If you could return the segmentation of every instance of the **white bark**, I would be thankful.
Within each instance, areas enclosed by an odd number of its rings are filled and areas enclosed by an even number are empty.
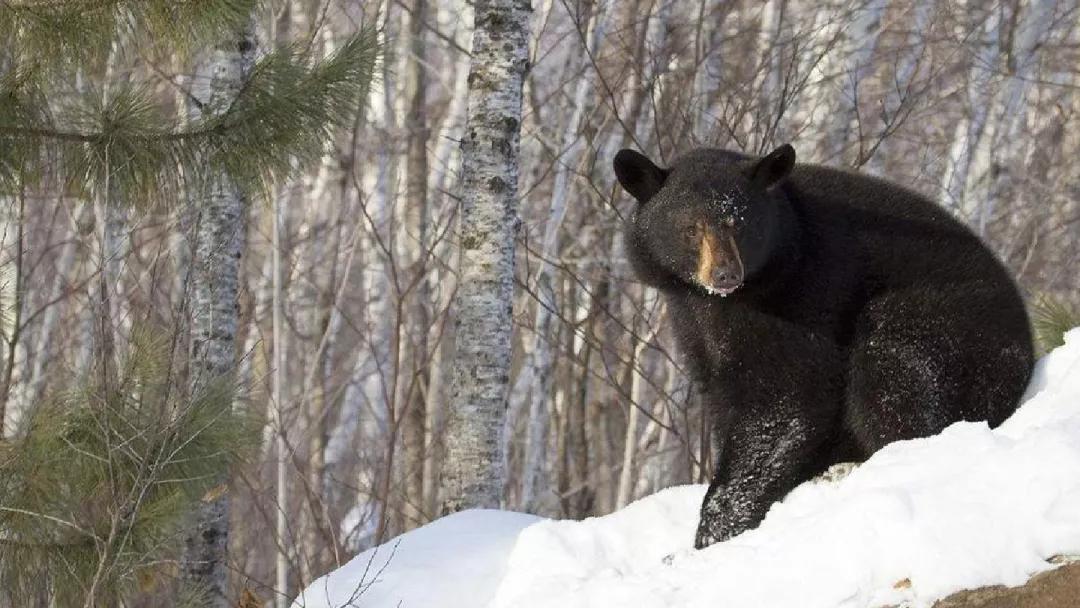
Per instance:
[[[332,155],[332,146],[325,151],[316,171],[305,174],[300,208],[305,210],[299,240],[304,246],[296,247],[297,254],[296,271],[305,275],[301,282],[303,289],[292,289],[289,294],[303,294],[302,332],[306,335],[320,337],[311,358],[305,358],[304,380],[299,401],[305,408],[308,444],[307,507],[301,511],[304,516],[302,522],[303,556],[300,560],[301,581],[306,583],[322,572],[324,567],[323,530],[326,523],[326,448],[329,432],[326,387],[332,367],[331,359],[341,323],[336,298],[325,297],[334,290],[337,278],[341,212],[331,186],[340,176],[336,168],[338,160]],[[317,42],[322,58],[332,53],[332,32],[328,26],[319,31]],[[324,226],[322,237],[311,233],[319,226]],[[278,465],[286,468],[287,464],[283,459]]]
[[[995,65],[1000,52],[999,41],[1000,16],[998,10],[992,10],[979,35],[986,43],[980,43],[969,70],[966,89],[967,111],[956,124],[949,150],[947,164],[942,180],[941,189],[945,196],[945,203],[954,208],[963,216],[968,217],[973,214],[975,202],[968,196],[971,171],[985,128],[990,106],[985,97],[994,76],[990,66]],[[979,155],[978,164],[986,164],[985,155]]]
[[[926,37],[931,16],[937,8],[937,2],[933,1],[914,2],[910,9],[912,14],[910,31],[906,37],[906,44],[908,49],[897,63],[892,81],[888,88],[881,112],[890,121],[900,121],[916,101],[908,96],[913,94],[914,85],[919,72],[927,53]],[[873,175],[885,175],[885,154],[879,152],[872,155],[868,160],[867,167]],[[887,147],[889,139],[881,139],[881,147]],[[880,132],[877,137],[884,137],[886,133]],[[889,128],[886,124],[882,129]]]
[[[665,316],[662,311],[653,319],[649,320],[650,327],[647,333],[638,340],[634,347],[631,362],[631,378],[629,412],[624,441],[622,464],[616,493],[615,508],[620,509],[627,505],[631,497],[631,491],[635,485],[633,476],[635,454],[640,450],[636,440],[641,417],[641,410],[644,406],[642,378],[645,372],[642,357],[643,350],[654,338]],[[651,310],[655,308],[658,293],[653,289],[646,289],[642,310]]]
[[[449,104],[435,139],[435,146],[431,156],[434,162],[429,190],[438,201],[449,201],[443,193],[451,190],[451,184],[459,177],[452,168],[460,166],[460,147],[455,144],[463,139],[468,84],[469,56],[458,51],[454,61],[452,73],[448,76],[450,93]],[[432,358],[429,366],[426,405],[430,450],[424,464],[424,483],[425,509],[427,513],[435,513],[438,507],[438,489],[436,483],[441,465],[442,432],[445,420],[445,385],[447,365],[451,356],[449,340],[440,334],[440,343],[431,346]],[[444,311],[457,287],[457,276],[439,265],[429,278],[435,299],[433,310]],[[442,239],[433,254],[436,259],[445,260],[446,267],[456,268],[454,244],[448,239]],[[448,7],[460,11],[460,22],[467,23],[471,21],[471,5],[466,2],[455,2]],[[463,48],[469,45],[469,27],[456,27],[453,40]],[[438,207],[449,209],[448,214],[453,214],[453,206],[444,204]],[[447,4],[439,3],[440,10],[446,10]],[[443,221],[450,222],[450,216]]]
[[[116,200],[115,195],[110,195],[108,201],[98,197],[94,205],[97,230],[100,274],[98,283],[92,287],[97,293],[101,317],[98,337],[102,354],[109,356],[110,360],[98,362],[103,365],[116,366],[120,364],[120,353],[123,349],[124,331],[130,320],[125,301],[124,278],[125,260],[129,247],[127,235],[127,210],[123,207],[125,201]]]
[[[371,221],[364,246],[365,255],[363,260],[365,292],[368,299],[364,308],[364,345],[365,353],[363,391],[366,402],[376,411],[378,419],[385,422],[377,446],[383,453],[396,429],[392,429],[394,397],[392,373],[394,352],[392,348],[395,325],[392,279],[393,273],[391,253],[393,246],[391,228],[394,220],[393,205],[397,179],[397,155],[387,130],[397,125],[397,112],[393,95],[394,70],[392,64],[384,62],[381,76],[384,84],[379,88],[371,106],[373,121],[379,125],[382,137],[376,145],[377,160],[375,172],[365,171],[361,162],[361,172],[365,175],[363,204]],[[360,488],[366,487],[363,478],[370,475],[386,485],[385,478],[395,472],[392,460],[377,461],[375,470],[360,470]],[[396,33],[396,24],[390,17],[391,11],[381,11],[380,43],[386,46]],[[386,492],[374,492],[379,502],[379,535],[383,532],[388,511]]]
[[[831,41],[831,36],[839,36],[839,43],[826,56],[823,68],[825,78],[834,79],[833,93],[825,108],[831,119],[824,122],[827,127],[824,137],[823,157],[827,160],[845,158],[844,150],[859,137],[859,101],[861,92],[860,85],[867,81],[873,67],[871,61],[881,31],[887,0],[868,0],[866,4],[857,8],[852,23],[842,19],[834,19],[834,27],[826,30]]]
[[[451,408],[447,432],[447,455],[443,478],[445,493],[442,512],[455,512],[468,507],[498,507],[504,474],[499,439],[509,381],[510,347],[519,145],[523,80],[527,67],[527,45],[530,9],[528,0],[488,0],[476,3],[466,129],[462,152],[461,281],[457,299],[457,327]]]
[[[2,355],[0,373],[0,440],[16,431],[25,413],[16,395],[16,387],[26,366],[26,354],[25,341],[19,336],[25,305],[25,233],[25,197],[20,195],[0,197],[0,268],[0,351]]]
[[[549,411],[546,402],[550,395],[553,362],[551,350],[553,335],[552,323],[558,304],[552,283],[553,268],[549,261],[558,258],[560,246],[559,234],[567,211],[567,200],[572,189],[571,172],[576,170],[585,147],[581,128],[584,114],[587,108],[587,97],[593,87],[591,80],[583,77],[578,80],[573,99],[573,110],[564,128],[558,150],[562,151],[561,157],[556,159],[552,193],[543,235],[540,244],[540,262],[536,274],[535,290],[538,296],[534,321],[532,342],[527,361],[513,388],[503,432],[503,455],[505,460],[517,418],[527,405],[528,417],[520,505],[527,512],[535,512],[542,497],[538,496],[545,460]],[[588,53],[595,56],[603,41],[607,26],[608,10],[594,15],[588,35]]]
[[[756,104],[760,107],[758,113],[748,113],[746,118],[753,118],[754,122],[743,125],[749,134],[748,145],[750,149],[762,149],[769,143],[768,138],[775,138],[774,129],[779,123],[777,115],[786,101],[782,96],[788,94],[782,91],[787,64],[784,60],[783,51],[786,45],[783,37],[790,28],[788,24],[791,20],[788,0],[765,0],[761,5],[758,39],[756,46],[757,56],[749,58],[753,61],[760,62],[761,67],[755,75]],[[714,103],[718,103],[724,98],[720,95]]]
[[[637,453],[643,456],[634,490],[632,496],[643,496],[669,486],[677,477],[674,473],[674,464],[677,459],[676,450],[669,447],[675,438],[674,434],[668,429],[673,423],[672,409],[674,400],[678,399],[690,391],[690,379],[670,360],[664,363],[667,370],[664,388],[665,400],[664,405],[654,412],[654,418],[648,421],[638,440]]]
[[[1024,105],[1033,88],[1034,70],[1038,63],[1038,51],[1046,36],[1053,18],[1057,0],[1032,0],[1021,8],[1015,39],[1011,52],[1013,63],[1010,74],[1001,93],[1000,109],[990,126],[993,134],[991,147],[994,160],[1001,166],[1007,168],[1001,174],[1005,182],[1010,178],[1010,165],[1021,163],[1032,143],[1032,138],[1022,136],[1028,115]],[[994,215],[1001,194],[1002,184],[991,183],[994,179],[992,170],[980,176],[986,186],[986,198],[979,208],[976,226],[978,233],[985,236],[988,223]]]
[[[55,353],[51,352],[53,336],[59,324],[61,306],[59,302],[68,282],[74,275],[78,245],[78,224],[87,207],[78,202],[71,215],[70,230],[63,235],[66,241],[57,259],[52,282],[47,295],[47,302],[57,302],[46,309],[43,314],[34,349],[35,357],[30,370],[23,404],[28,405],[36,403],[42,398],[47,378],[46,369]]]
[[[427,109],[428,57],[423,23],[428,17],[427,0],[412,0],[402,41],[407,44],[408,63],[406,67],[403,97],[408,105],[404,116],[407,139],[405,170],[405,191],[404,238],[399,241],[405,253],[400,257],[412,267],[409,279],[417,283],[410,295],[408,331],[401,347],[406,357],[403,380],[399,383],[400,397],[397,402],[404,412],[402,447],[406,459],[403,466],[405,498],[403,517],[406,529],[426,523],[424,485],[424,473],[430,444],[426,392],[427,367],[430,362],[429,337],[432,332],[431,310],[433,294],[429,280],[431,209],[428,186],[429,170],[427,147],[429,136]]]
[[[288,583],[289,563],[286,548],[290,546],[288,539],[288,523],[286,517],[288,510],[288,494],[287,477],[289,453],[286,431],[287,426],[283,418],[284,404],[283,384],[285,372],[285,338],[283,324],[282,248],[281,239],[283,228],[283,209],[281,205],[281,196],[274,196],[271,255],[272,277],[272,345],[273,361],[271,366],[272,380],[271,408],[272,426],[275,431],[275,472],[276,476],[275,489],[276,508],[275,533],[279,544],[275,560],[275,607],[285,608],[288,595]]]
[[[231,375],[235,367],[240,260],[245,238],[245,211],[241,194],[226,176],[219,174],[211,179],[195,210],[193,259],[191,269],[191,292],[192,328],[190,367],[192,389],[197,391],[207,383]],[[222,494],[219,498],[202,502],[185,540],[185,553],[181,567],[184,584],[204,591],[208,597],[208,607],[223,608],[228,605],[226,558],[228,542],[228,494]],[[225,41],[215,49],[192,89],[193,95],[205,104],[230,99],[236,95],[254,62],[255,40],[250,27],[232,39]]]

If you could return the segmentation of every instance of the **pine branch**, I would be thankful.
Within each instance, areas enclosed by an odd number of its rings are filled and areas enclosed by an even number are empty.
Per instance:
[[[105,103],[100,92],[90,91],[60,109],[55,117],[32,111],[41,97],[35,74],[27,69],[0,80],[0,98],[10,101],[10,111],[0,111],[0,150],[9,161],[0,161],[0,189],[12,189],[17,175],[24,173],[56,179],[74,191],[101,191],[106,181],[126,201],[172,201],[182,187],[196,187],[210,177],[210,168],[221,167],[246,194],[254,194],[321,157],[334,129],[348,124],[366,98],[379,57],[375,31],[368,28],[351,38],[329,58],[316,62],[294,48],[278,50],[259,59],[243,88],[227,108],[202,112],[202,117],[180,130],[178,117],[164,115],[151,90],[138,84],[116,84]]]
[[[258,443],[259,426],[253,418],[232,408],[232,389],[224,380],[213,382],[195,396],[177,385],[168,359],[169,343],[137,329],[131,352],[119,371],[116,386],[88,385],[53,398],[33,413],[24,436],[5,445],[0,460],[0,586],[16,600],[33,597],[46,583],[60,605],[82,604],[90,593],[118,598],[143,586],[147,576],[179,554],[185,515],[208,493],[225,470],[244,459]]]
[[[117,39],[139,46],[156,45],[179,51],[198,48],[206,42],[219,39],[239,29],[263,0],[256,0],[0,0],[0,38],[9,42],[9,52],[16,57],[45,58],[49,68],[65,68],[103,59]]]
[[[1037,350],[1042,354],[1064,344],[1064,334],[1069,330],[1080,325],[1080,310],[1073,306],[1063,299],[1056,299],[1045,294],[1037,298],[1031,310],[1031,322]]]

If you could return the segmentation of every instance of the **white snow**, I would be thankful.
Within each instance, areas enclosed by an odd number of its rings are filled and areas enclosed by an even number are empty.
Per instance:
[[[469,510],[447,516],[360,554],[344,566],[317,580],[296,598],[293,608],[335,607],[392,607],[485,606],[495,593],[492,581],[497,581],[505,573],[507,556],[513,548],[517,534],[543,519],[533,515],[494,510]]]
[[[957,590],[995,584],[1020,585],[1033,574],[1053,567],[1045,561],[1055,555],[1080,554],[1080,327],[1066,334],[1066,343],[1039,362],[1020,410],[997,430],[982,423],[956,423],[937,436],[889,445],[841,481],[805,483],[772,507],[761,527],[699,552],[690,548],[704,485],[669,488],[607,516],[578,521],[557,521],[501,511],[470,511],[446,517],[363,554],[331,574],[312,583],[293,608],[366,607],[436,608],[723,607],[728,608],[926,606]]]

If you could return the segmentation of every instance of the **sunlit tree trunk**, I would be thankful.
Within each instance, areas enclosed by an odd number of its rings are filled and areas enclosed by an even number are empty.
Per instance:
[[[446,313],[457,287],[457,276],[447,268],[456,268],[457,244],[443,237],[434,247],[433,258],[443,261],[445,265],[432,268],[427,280],[434,299],[431,305],[433,311],[439,311],[442,318],[434,322],[433,331],[439,338],[437,343],[428,345],[431,359],[427,374],[427,389],[426,400],[428,449],[424,463],[424,509],[429,515],[437,512],[439,498],[437,480],[441,471],[446,404],[448,369],[452,354],[452,326],[446,320]],[[460,177],[453,168],[460,166],[460,143],[464,129],[466,102],[468,91],[469,56],[463,52],[457,52],[449,78],[453,85],[444,119],[438,127],[431,156],[430,198],[442,204],[429,206],[431,210],[442,209],[450,233],[454,232],[456,216],[451,200],[446,194]],[[462,22],[469,22],[470,5],[464,1],[441,9],[449,11],[460,11]],[[461,46],[468,46],[468,27],[458,27],[454,33],[454,40]]]
[[[980,205],[975,221],[975,227],[979,234],[985,236],[988,224],[996,212],[1000,199],[1014,177],[1014,166],[1026,166],[1027,152],[1032,148],[1033,138],[1021,136],[1029,126],[1028,119],[1035,100],[1029,99],[1037,73],[1040,47],[1044,44],[1058,4],[1058,0],[1031,0],[1026,3],[1017,2],[1018,11],[1010,38],[1012,45],[1007,49],[1006,68],[1009,75],[997,101],[998,111],[992,115],[990,124],[992,159],[990,167],[984,168],[981,178],[985,185],[986,198]],[[992,170],[995,164],[1003,168],[1000,172]]]
[[[24,191],[15,195],[0,197],[0,336],[3,340],[0,344],[0,417],[0,440],[15,431],[25,412],[18,399],[14,398],[15,387],[20,371],[25,365],[25,348],[20,333],[25,305],[25,261],[26,251],[25,226],[26,196]]]
[[[620,509],[629,503],[634,485],[635,455],[641,451],[637,441],[642,409],[648,407],[643,395],[644,391],[643,376],[646,372],[642,355],[643,350],[655,336],[663,319],[663,313],[649,320],[651,326],[640,337],[634,347],[630,363],[632,378],[631,382],[629,412],[624,441],[622,463],[616,493],[615,508]],[[654,289],[648,289],[644,295],[642,309],[644,311],[652,310],[656,304],[657,295]],[[654,418],[661,412],[652,413]],[[654,400],[659,404],[662,400]]]
[[[976,39],[977,49],[972,58],[965,89],[966,102],[963,116],[955,124],[941,184],[945,204],[953,208],[963,216],[972,216],[974,202],[968,195],[971,171],[985,128],[990,106],[983,98],[993,85],[994,73],[990,68],[997,64],[999,55],[1000,11],[992,10],[988,15]]]
[[[76,276],[79,227],[80,220],[88,207],[78,202],[71,214],[70,229],[64,232],[65,242],[57,259],[52,282],[46,297],[48,302],[58,302],[45,309],[34,347],[35,357],[29,373],[29,378],[23,403],[27,406],[38,402],[42,398],[48,378],[47,374],[52,358],[58,354],[53,349],[53,336],[61,324],[61,307],[59,303],[68,288],[68,283]]]
[[[441,510],[445,513],[476,506],[498,507],[503,479],[499,437],[509,384],[515,231],[517,208],[518,150],[521,123],[522,83],[527,67],[527,43],[531,10],[527,0],[488,0],[476,3],[466,129],[462,155],[461,281],[457,294],[456,350],[452,378],[453,386],[447,432],[447,456],[443,474],[444,499]]]
[[[298,400],[305,406],[307,449],[307,478],[303,494],[306,498],[301,527],[302,555],[299,561],[302,581],[306,583],[323,570],[326,553],[328,523],[326,515],[326,450],[329,434],[330,412],[326,388],[333,368],[332,358],[341,323],[334,293],[338,279],[338,255],[342,214],[332,184],[340,178],[332,146],[328,146],[316,170],[305,175],[301,194],[304,217],[298,239],[306,245],[297,249],[296,272],[301,285],[291,290],[290,295],[298,295],[304,309],[295,311],[303,320],[302,326],[307,338],[309,357],[304,357],[303,391]],[[325,58],[332,50],[331,29],[323,27],[314,41],[319,55]]]
[[[536,272],[534,286],[537,296],[532,338],[527,359],[511,393],[504,439],[508,443],[517,416],[527,411],[525,451],[522,473],[520,507],[529,512],[535,511],[543,497],[540,493],[545,467],[549,416],[548,401],[551,397],[551,384],[553,373],[553,321],[558,306],[553,285],[553,261],[557,261],[560,249],[560,234],[567,209],[567,201],[574,186],[570,176],[578,171],[578,165],[586,144],[581,129],[584,115],[589,105],[587,97],[593,87],[591,79],[583,77],[578,79],[574,92],[572,109],[558,144],[551,198],[539,248],[540,265]],[[596,55],[604,40],[609,12],[598,8],[587,26],[588,54]]]
[[[405,75],[404,90],[407,107],[404,120],[407,140],[405,167],[405,201],[403,249],[408,263],[412,266],[409,279],[415,286],[408,296],[410,302],[407,341],[403,346],[409,360],[405,368],[411,371],[402,383],[402,397],[399,404],[403,407],[404,496],[403,519],[406,527],[413,527],[426,522],[424,487],[424,464],[428,456],[427,402],[425,395],[428,389],[429,339],[432,330],[431,319],[432,291],[428,280],[430,211],[428,185],[429,171],[427,147],[429,139],[427,112],[427,63],[424,22],[428,19],[427,0],[412,0],[408,13],[407,44],[409,58]]]
[[[879,38],[887,5],[887,0],[869,0],[856,7],[851,21],[835,16],[834,26],[824,30],[828,36],[835,36],[835,46],[827,53],[823,62],[823,72],[831,92],[825,101],[825,131],[822,135],[821,158],[828,162],[855,161],[847,151],[852,144],[857,143],[861,134],[860,98],[866,88],[874,67],[871,60]],[[834,40],[827,40],[825,44],[832,44]]]
[[[223,173],[212,176],[204,192],[194,193],[194,241],[191,271],[191,384],[194,391],[219,378],[227,378],[233,373],[236,360],[236,344],[240,259],[245,239],[245,201],[236,187]],[[229,522],[229,497],[223,492],[217,497],[209,496],[200,505],[193,523],[187,533],[181,575],[186,586],[204,591],[209,599],[207,605],[216,608],[227,606],[227,557]],[[249,28],[214,49],[203,70],[198,71],[192,89],[193,96],[205,104],[234,98],[253,65],[256,41]],[[200,110],[197,106],[191,111],[197,115]]]

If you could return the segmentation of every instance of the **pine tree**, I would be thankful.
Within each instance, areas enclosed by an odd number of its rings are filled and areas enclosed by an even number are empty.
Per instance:
[[[0,444],[0,586],[17,606],[26,598],[52,598],[53,605],[111,606],[137,589],[154,563],[180,563],[183,597],[199,606],[226,604],[224,551],[227,540],[227,469],[242,453],[246,438],[258,436],[244,415],[232,410],[231,389],[236,358],[236,310],[246,205],[265,197],[272,187],[320,157],[335,128],[349,123],[366,96],[379,55],[373,28],[363,29],[319,60],[302,44],[259,54],[252,25],[260,0],[75,0],[68,2],[21,1],[0,3],[0,97],[0,203],[25,202],[28,193],[57,192],[107,208],[180,212],[190,233],[191,267],[182,269],[190,298],[190,351],[182,365],[176,362],[177,341],[136,343],[123,366],[117,345],[97,349],[94,377],[82,379],[82,389],[39,405],[11,442]],[[180,74],[199,64],[195,78],[184,81],[166,76],[161,64]],[[198,511],[194,530],[182,530],[193,509]],[[76,466],[64,467],[61,452]],[[168,368],[167,381],[154,374]]]
[[[1038,353],[1044,354],[1064,344],[1064,334],[1074,327],[1080,327],[1080,308],[1061,298],[1056,298],[1048,294],[1042,294],[1035,298],[1030,310],[1034,342]]]
[[[179,555],[181,533],[188,511],[216,488],[221,472],[236,464],[254,447],[259,433],[254,418],[232,408],[232,387],[224,378],[206,384],[193,394],[176,381],[176,361],[169,356],[171,337],[157,332],[140,331],[112,377],[96,374],[37,405],[20,437],[0,443],[0,588],[11,606],[117,606],[122,599],[164,586]],[[192,589],[179,597],[176,605],[203,605],[205,598]]]

